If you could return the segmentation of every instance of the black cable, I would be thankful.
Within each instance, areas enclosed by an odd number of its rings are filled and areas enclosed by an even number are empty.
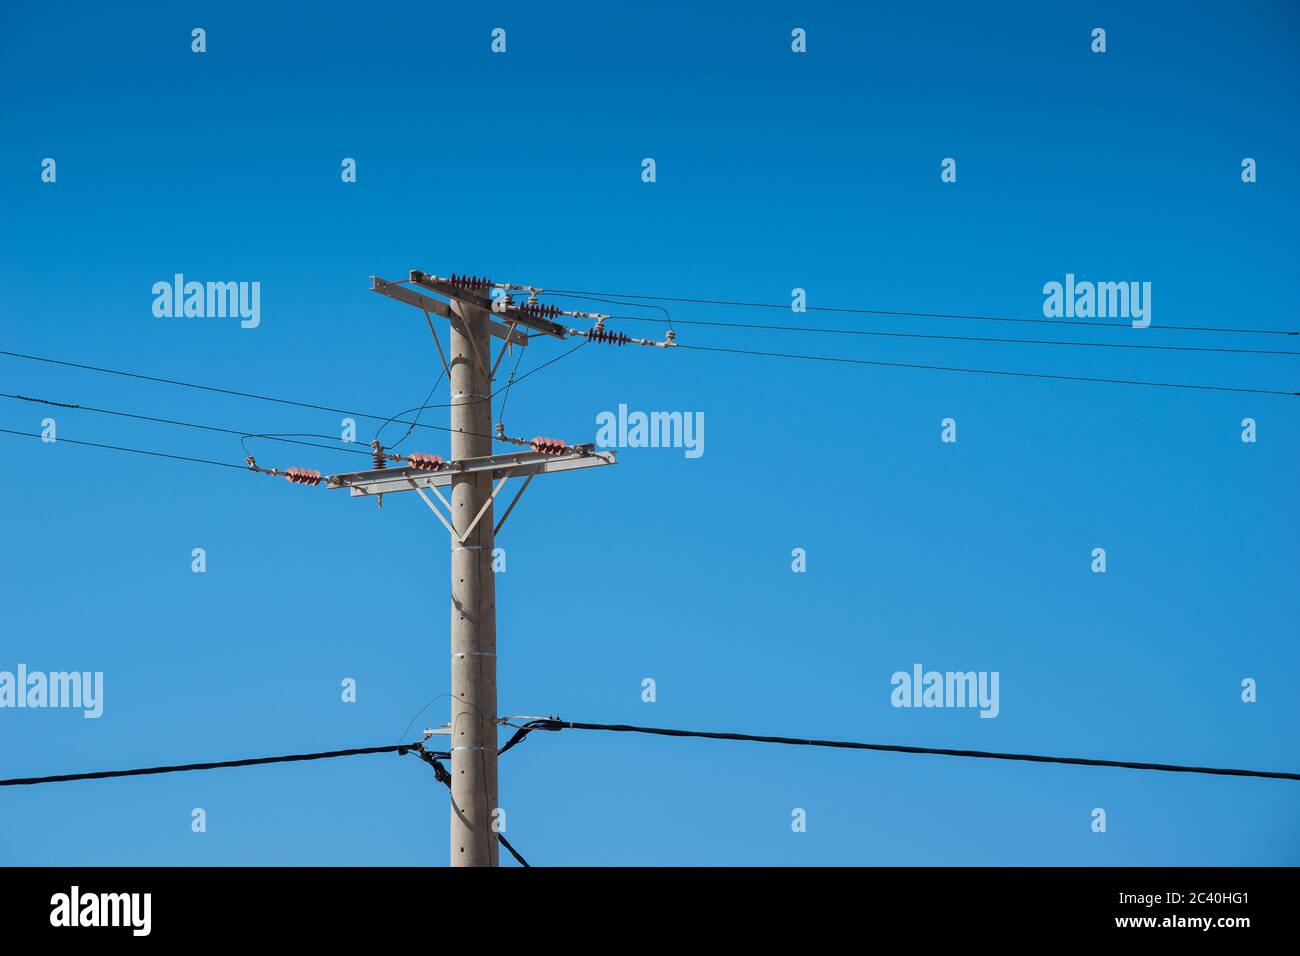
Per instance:
[[[1210,353],[1291,356],[1300,356],[1300,351],[1206,347],[1170,345],[1090,342],[947,335],[850,329],[686,320],[677,320],[681,325],[818,333],[983,343],[1147,350],[1201,352]],[[658,322],[644,316],[621,316],[610,316],[618,320],[646,322]]]
[[[373,437],[373,441],[378,441],[382,431],[398,417],[407,414],[411,411],[417,411],[414,421],[410,423],[406,432],[394,443],[387,450],[393,450],[405,440],[419,423],[419,418],[423,411],[429,407],[429,400],[437,389],[445,373],[445,369],[440,371],[433,385],[426,396],[425,404],[414,409],[399,412],[391,418],[383,423]]]
[[[691,350],[861,365],[956,372],[1014,377],[1095,383],[1132,385],[1197,390],[1294,396],[1300,396],[1300,392],[1244,387],[1220,386],[1119,379],[956,367],[859,359],[829,356],[819,356],[679,344],[678,348]]]
[[[520,349],[514,365],[509,374],[507,382],[504,388],[504,394],[500,411],[494,416],[498,422],[504,423],[506,410],[510,393],[510,389],[513,384],[524,354],[523,349]]]
[[[975,320],[1057,325],[1063,324],[1113,328],[1131,328],[1127,325],[1089,321],[1044,318],[1034,319],[1000,316],[887,310],[809,305],[806,310],[812,311],[920,318],[937,318],[961,320]],[[607,296],[631,299],[788,310],[791,303],[761,303],[732,300],[709,299],[571,290],[547,289],[547,293],[557,295],[592,296]],[[1182,326],[1178,325],[1162,325],[1155,328],[1182,331],[1290,335],[1300,335],[1300,332],[1268,329]]]
[[[324,759],[393,752],[404,753],[418,745],[406,744],[270,757],[252,758],[238,760],[165,766],[127,770],[104,771],[0,780],[0,786],[21,786],[50,783],[174,773]]]
[[[67,443],[111,450],[115,450],[151,456],[183,461],[206,464],[248,471],[247,466],[224,462],[132,448],[84,441],[66,438],[58,438],[53,444]],[[15,435],[25,437],[42,438],[41,434],[36,434],[0,428],[0,433]]]
[[[546,719],[540,719],[532,721],[517,728],[516,732],[504,746],[499,749],[498,758],[521,742],[534,730],[560,730],[558,726],[550,726],[553,722]]]
[[[387,423],[405,424],[410,426],[446,432],[457,432],[452,428],[368,413],[247,392],[136,373],[5,350],[0,350],[0,355],[20,359],[86,370],[229,395],[361,418]],[[567,357],[587,343],[585,340],[576,347],[546,362],[500,389],[493,392],[488,398],[494,398],[504,389]],[[424,405],[407,411],[418,411],[429,408],[450,408],[450,403]],[[464,432],[478,437],[493,438],[497,437],[490,434]],[[489,399],[474,399],[460,404],[473,404]]]
[[[663,313],[668,328],[672,330],[672,319],[667,309],[661,306],[622,300],[601,297],[591,294],[570,292],[568,293],[546,292],[541,294],[554,295],[564,298],[573,298],[598,302],[649,309],[655,309]],[[637,319],[644,321],[655,321],[642,316]],[[621,317],[611,316],[611,318],[623,318]]]
[[[1300,773],[1232,769],[1101,759],[1066,757],[942,748],[932,748],[818,739],[809,739],[736,733],[681,730],[618,724],[601,724],[574,722],[557,719],[546,719],[531,722],[540,726],[531,729],[573,729],[630,732],[675,737],[688,737],[847,749],[1005,760],[1215,775],[1300,780]]]
[[[79,404],[71,404],[16,394],[0,393],[1,398],[84,411],[149,422],[171,425],[240,436],[242,444],[245,438],[262,438],[310,447],[368,455],[370,452],[362,449],[344,448],[312,442],[296,441],[295,437],[309,437],[328,438],[332,437],[308,433],[293,433],[261,434],[215,426],[125,412]],[[248,449],[244,446],[245,454]]]
[[[159,377],[14,352],[0,349],[0,356],[4,356],[115,375],[164,384],[174,385],[238,397],[247,398],[378,421],[393,421],[390,417],[275,397]],[[420,423],[417,427],[443,431],[453,431],[450,428]],[[413,424],[406,421],[396,420],[401,424]]]
[[[511,382],[493,392],[490,397],[494,397],[502,391],[509,388],[514,384],[517,384],[547,367],[568,357],[589,343],[589,340],[584,339],[579,345],[553,358],[531,370]]]
[[[526,868],[531,868],[530,865],[514,847],[509,842],[503,834],[498,832],[497,835],[498,840],[516,860],[522,866]]]
[[[416,745],[413,750],[418,756],[433,768],[436,779],[445,785],[450,791],[452,778],[449,772],[441,762],[440,758],[449,759],[449,753],[434,753],[427,751],[420,745]],[[510,843],[502,833],[497,832],[497,838],[499,842],[523,867],[530,868],[530,865]]]

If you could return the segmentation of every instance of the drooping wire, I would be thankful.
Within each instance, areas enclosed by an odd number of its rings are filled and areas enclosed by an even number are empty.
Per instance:
[[[142,455],[217,466],[236,469],[247,472],[247,466],[207,459],[139,449],[128,447],[111,445],[60,437],[48,444],[60,444],[65,443],[138,454]],[[0,428],[0,433],[40,439],[44,437],[38,433],[32,433]]]
[[[798,738],[726,732],[699,731],[618,724],[602,724],[567,721],[555,718],[542,718],[519,727],[520,731],[573,729],[647,734],[660,736],[768,743],[786,745],[1002,760],[1198,774],[1282,779],[1300,781],[1300,773],[1280,771],[1263,771],[1105,759],[1051,756],[1045,755],[868,743],[852,741]],[[517,734],[503,751],[518,742],[525,734]]]
[[[445,753],[433,753],[426,750],[421,745],[417,745],[411,750],[432,767],[437,781],[444,784],[450,792],[452,779],[451,774],[441,762],[441,759],[448,759],[449,755]],[[514,847],[509,842],[499,830],[496,834],[498,840],[522,867],[530,867],[530,865]]]
[[[663,313],[669,329],[673,329],[673,320],[668,310],[662,306],[651,304],[603,297],[593,294],[573,292],[559,292],[548,290],[542,294],[557,296],[563,298],[573,298],[610,304],[650,309],[656,309]],[[611,316],[611,318],[632,318],[630,317],[620,317]],[[644,317],[639,318],[643,321],[650,321]]]
[[[393,752],[404,753],[416,747],[418,743],[404,744],[280,756],[242,759],[226,761],[173,765],[123,770],[99,771],[0,780],[0,786],[22,786],[52,783],[164,774],[326,759]]]
[[[383,423],[373,437],[373,441],[378,441],[384,429],[397,418],[412,411],[416,412],[414,420],[409,423],[407,430],[398,440],[388,447],[390,451],[394,449],[410,436],[419,423],[419,419],[424,410],[429,407],[429,401],[440,384],[445,373],[445,368],[438,375],[425,400],[425,404],[415,409],[399,412],[387,421]]]
[[[79,404],[73,404],[9,393],[0,393],[0,398],[102,414],[136,420],[184,427],[239,436],[247,455],[245,440],[249,438],[264,438],[294,444],[336,451],[345,451],[363,454],[369,454],[362,450],[293,440],[298,437],[312,437],[336,440],[331,436],[308,433],[257,434],[246,431],[120,411]]]
[[[723,322],[678,319],[679,324],[693,326],[850,335],[859,336],[984,343],[1120,349],[1288,356],[1300,356],[1300,351],[1125,343],[1110,343],[947,335],[869,330]],[[658,321],[642,316],[621,316],[610,316],[618,320],[649,322]]]
[[[1039,319],[985,315],[872,309],[847,307],[806,305],[807,311],[816,311],[911,318],[936,318],[958,320],[973,320],[1055,325],[1064,324],[1111,328],[1132,328],[1119,323],[1045,318]],[[764,303],[722,299],[713,299],[573,290],[547,289],[547,295],[607,296],[630,300],[643,300],[786,310],[790,309],[790,303]],[[1161,324],[1158,329],[1199,332],[1289,335],[1300,335],[1300,332],[1272,329],[1186,326]]]
[[[495,415],[498,422],[504,423],[506,410],[510,393],[510,388],[514,384],[516,375],[523,356],[523,349],[520,349],[513,368],[510,372],[504,390],[503,398],[500,411]]]
[[[1300,396],[1300,392],[1258,388],[1177,383],[1084,376],[959,367],[860,359],[835,356],[821,356],[680,344],[679,348],[688,350],[846,364],[966,373],[1025,378],[1194,390],[1241,393],[1267,394],[1293,397]]]
[[[201,390],[238,397],[271,402],[297,407],[383,422],[390,420],[405,424],[411,423],[385,416],[305,402],[154,376],[14,352],[0,349],[0,356],[10,357],[154,382]],[[418,427],[450,432],[451,429],[421,422]]]

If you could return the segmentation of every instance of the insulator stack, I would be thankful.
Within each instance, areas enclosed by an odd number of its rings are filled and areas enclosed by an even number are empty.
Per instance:
[[[531,440],[530,445],[535,452],[548,455],[557,456],[562,454],[567,450],[567,446],[562,440],[549,438],[538,436]]]
[[[519,306],[519,311],[523,313],[526,317],[537,319],[551,319],[562,314],[564,312],[552,304],[536,303],[531,301]]]
[[[492,288],[494,284],[491,280],[486,277],[481,277],[461,275],[453,273],[448,280],[451,285],[461,288],[475,291],[486,292]]]
[[[623,332],[610,331],[600,327],[593,327],[584,333],[586,338],[590,341],[605,344],[615,344],[621,346],[625,345],[632,341],[631,337]]]
[[[382,445],[377,441],[372,441],[371,445],[372,451],[372,460],[374,470],[382,470],[387,468],[387,463],[388,457],[385,453]]]
[[[439,456],[420,453],[413,453],[407,459],[408,464],[413,468],[423,471],[437,472],[448,467],[448,463]]]
[[[318,471],[294,467],[286,469],[284,475],[287,480],[292,483],[310,485],[317,485],[321,483],[323,479],[321,473]]]

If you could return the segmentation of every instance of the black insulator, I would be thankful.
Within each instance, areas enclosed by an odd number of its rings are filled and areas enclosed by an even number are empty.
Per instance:
[[[593,328],[588,330],[585,334],[589,341],[592,341],[605,344],[615,344],[622,346],[631,341],[630,337],[624,332],[613,332],[600,328]]]

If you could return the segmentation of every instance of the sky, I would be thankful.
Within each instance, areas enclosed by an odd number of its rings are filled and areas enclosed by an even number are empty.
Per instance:
[[[1297,351],[1295,337],[1172,330],[1162,325],[1295,331],[1298,15],[1290,3],[724,4],[317,4],[310,15],[269,3],[132,5],[9,3],[0,14],[0,350],[387,416],[424,403],[439,364],[420,312],[368,291],[370,276],[460,272],[559,289],[787,304],[796,288],[815,306],[1043,319],[1044,283],[1079,280],[1151,282],[1151,328],[1118,329],[666,303],[682,345],[1058,375],[1300,391],[1296,356],[1072,347],[775,331],[684,324],[725,322],[972,336]],[[498,539],[507,563],[497,582],[501,714],[897,744],[1299,771],[1298,400],[1286,395],[1109,384],[592,344],[514,387],[503,419],[509,433],[593,441],[602,411],[680,411],[705,420],[704,448],[620,448],[617,466],[537,480]],[[0,670],[103,672],[103,711],[0,708],[0,778],[389,745],[448,719],[448,550],[445,531],[411,494],[374,503],[231,469],[0,433]],[[1293,865],[1300,861],[1300,789],[1292,782],[577,732],[535,734],[500,760],[508,839],[535,865]],[[446,865],[448,794],[423,762],[390,754],[268,767],[0,789],[0,865]],[[0,392],[261,433],[341,434],[341,415],[0,355]],[[0,428],[35,434],[53,417],[58,437],[243,464],[240,437],[0,398]],[[999,675],[999,709],[893,707],[891,676],[916,666]],[[187,279],[260,283],[260,320],[154,315],[154,283]],[[361,454],[250,439],[259,464],[337,472],[365,467]],[[610,327],[659,338],[661,312],[621,304]],[[520,375],[570,347],[540,339],[523,351]],[[445,432],[419,429],[402,448],[446,456]],[[357,417],[362,443],[381,422]]]

